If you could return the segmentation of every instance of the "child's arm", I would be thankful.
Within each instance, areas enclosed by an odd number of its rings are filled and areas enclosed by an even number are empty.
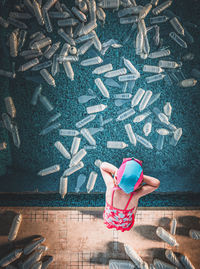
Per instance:
[[[142,187],[137,190],[136,189],[136,193],[138,197],[139,198],[148,194],[154,191],[159,187],[160,183],[161,182],[157,179],[153,177],[145,175],[143,175],[143,182],[146,183],[146,184],[142,186]]]
[[[115,175],[116,174],[118,170],[117,167],[116,167],[113,165],[109,163],[105,162],[103,162],[100,167],[101,172],[106,185],[113,183],[113,175]]]

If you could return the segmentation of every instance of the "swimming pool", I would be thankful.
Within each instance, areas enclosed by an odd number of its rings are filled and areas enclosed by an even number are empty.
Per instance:
[[[84,167],[68,177],[68,193],[66,197],[68,206],[103,206],[105,186],[99,170],[94,164],[96,159],[113,163],[114,165],[119,166],[123,158],[133,156],[144,161],[144,173],[160,178],[161,184],[159,188],[151,197],[152,203],[145,198],[142,202],[142,206],[163,205],[163,199],[166,205],[181,205],[194,205],[191,199],[195,198],[196,204],[200,205],[199,193],[200,187],[198,176],[200,171],[199,166],[199,142],[200,134],[199,129],[200,115],[199,103],[200,99],[199,80],[195,87],[185,88],[178,87],[176,81],[172,79],[172,86],[164,80],[147,84],[144,78],[153,74],[142,72],[143,64],[157,65],[159,59],[142,59],[136,55],[133,42],[136,38],[136,30],[128,42],[119,48],[109,48],[105,55],[101,55],[98,51],[91,49],[76,62],[72,64],[75,78],[73,82],[66,77],[63,67],[55,77],[56,88],[51,87],[45,82],[41,80],[43,88],[42,92],[49,100],[54,107],[53,111],[47,112],[40,102],[35,107],[30,104],[34,89],[39,84],[29,80],[28,76],[40,74],[29,71],[18,73],[16,79],[10,80],[1,76],[1,83],[0,102],[1,114],[5,112],[4,97],[12,96],[17,112],[16,121],[18,125],[21,142],[20,148],[15,147],[11,136],[5,128],[0,129],[1,141],[7,142],[7,149],[0,152],[0,193],[17,193],[31,192],[36,197],[29,201],[37,200],[52,205],[66,205],[65,201],[61,201],[58,194],[60,177],[69,164],[69,160],[65,159],[55,147],[54,143],[59,140],[69,151],[74,137],[60,137],[58,129],[44,136],[39,135],[49,118],[57,112],[61,113],[61,117],[57,120],[61,125],[61,129],[75,129],[75,123],[87,116],[86,107],[102,103],[107,105],[107,109],[100,113],[104,119],[113,118],[113,120],[103,126],[104,130],[94,135],[97,145],[97,149],[88,149],[87,154],[83,159]],[[152,91],[153,95],[161,93],[160,98],[148,108],[152,110],[155,106],[162,110],[166,102],[170,102],[172,107],[171,123],[183,129],[183,134],[175,148],[169,144],[169,136],[165,138],[164,146],[161,151],[156,150],[158,135],[155,130],[161,126],[152,113],[153,124],[151,132],[147,138],[153,145],[153,149],[148,149],[139,143],[135,146],[130,143],[123,124],[131,123],[135,133],[144,137],[143,131],[144,121],[133,125],[133,119],[135,115],[123,121],[115,122],[121,108],[125,110],[130,108],[130,101],[120,107],[117,107],[112,96],[122,92],[122,85],[118,88],[107,86],[110,95],[109,99],[103,97],[93,81],[98,77],[105,81],[103,77],[92,74],[94,67],[85,67],[80,65],[80,61],[98,55],[103,59],[103,63],[112,63],[114,70],[123,67],[123,57],[128,58],[142,75],[136,82],[132,90],[126,91],[134,95],[139,88]],[[195,40],[193,44],[188,43],[188,49],[180,48],[168,35],[173,30],[169,23],[160,24],[160,35],[163,40],[163,47],[170,49],[171,55],[164,59],[178,62],[182,61],[182,56],[191,51],[195,56],[193,61],[184,61],[181,69],[185,78],[191,78],[191,69],[200,67],[199,50],[200,39],[199,35],[200,27],[194,28],[188,22],[198,24],[200,17],[200,4],[196,1],[174,1],[170,8],[187,26],[188,30]],[[106,21],[103,27],[100,22],[96,31],[102,43],[112,38],[121,45],[130,32],[131,25],[120,25],[117,13],[107,10],[106,15]],[[87,181],[80,187],[80,194],[74,194],[78,175],[85,173],[87,180],[91,171],[96,171],[98,175],[94,188],[90,194],[85,193]],[[3,69],[11,70],[12,60],[9,56],[9,51],[5,44],[5,38],[14,28],[10,28],[1,30],[1,48],[4,56],[0,59]],[[61,168],[59,172],[43,177],[37,175],[38,171],[58,163]],[[87,94],[90,87],[98,97],[85,104],[78,104],[78,97]],[[105,143],[110,140],[123,141],[129,145],[125,148],[120,150],[107,148]],[[7,1],[1,10],[1,15],[6,18],[12,7],[12,3]],[[53,22],[54,34],[45,34],[52,38],[52,43],[63,40],[55,33],[58,28]],[[95,119],[85,127],[100,127],[100,118],[98,114]],[[30,33],[43,29],[32,23],[28,23]],[[151,51],[155,51],[157,47],[151,42],[154,32],[150,30],[149,36]],[[2,194],[2,205],[10,204],[9,199]],[[87,141],[82,137],[80,148],[88,145]],[[25,201],[27,196],[16,195],[21,202]],[[22,58],[16,58],[16,68],[21,64]],[[136,1],[142,5],[149,1]],[[149,15],[145,21],[149,27]],[[140,114],[137,107],[135,107],[136,115]],[[38,196],[37,192],[46,194]]]

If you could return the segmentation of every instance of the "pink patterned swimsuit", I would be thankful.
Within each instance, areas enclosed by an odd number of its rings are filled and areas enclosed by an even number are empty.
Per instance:
[[[135,192],[132,192],[127,204],[124,210],[115,208],[113,206],[113,201],[114,191],[117,189],[121,189],[118,187],[113,187],[112,193],[111,204],[110,206],[106,201],[106,204],[103,215],[104,220],[104,224],[106,224],[107,228],[111,229],[114,228],[117,230],[121,230],[122,232],[127,231],[128,231],[133,227],[134,223],[134,219],[135,217],[133,211],[135,207],[131,209],[127,210],[127,208],[133,196],[133,193]]]

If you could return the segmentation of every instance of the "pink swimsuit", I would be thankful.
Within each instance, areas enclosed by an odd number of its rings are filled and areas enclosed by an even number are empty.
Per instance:
[[[114,191],[117,189],[121,189],[118,187],[113,187],[112,193],[111,204],[110,206],[107,202],[106,200],[106,204],[103,215],[104,221],[104,222],[109,229],[114,228],[117,230],[121,230],[122,232],[127,231],[128,231],[133,227],[134,223],[134,219],[135,217],[133,211],[135,207],[131,209],[127,210],[127,208],[133,196],[133,193],[135,192],[132,192],[127,204],[124,210],[115,208],[113,206],[113,201]]]

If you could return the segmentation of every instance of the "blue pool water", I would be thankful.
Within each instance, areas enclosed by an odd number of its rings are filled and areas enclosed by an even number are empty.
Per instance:
[[[149,59],[143,60],[136,56],[133,42],[136,37],[136,31],[127,44],[118,49],[110,48],[103,57],[93,49],[80,58],[80,60],[86,59],[94,55],[100,55],[105,63],[111,62],[114,69],[123,67],[122,57],[130,59],[142,76],[137,80],[132,92],[133,96],[139,87],[151,91],[155,94],[161,92],[161,97],[149,108],[158,107],[161,111],[166,102],[170,102],[172,106],[172,114],[170,122],[183,129],[183,134],[176,147],[169,145],[169,138],[166,138],[163,150],[159,152],[155,148],[158,136],[154,129],[162,126],[155,121],[155,116],[152,116],[153,122],[152,132],[147,138],[153,145],[153,149],[147,149],[138,142],[135,148],[129,141],[123,124],[131,123],[135,132],[144,137],[142,129],[145,122],[138,123],[133,126],[133,116],[121,122],[115,122],[119,109],[130,107],[130,102],[119,108],[115,106],[112,94],[121,93],[121,89],[113,88],[108,86],[111,98],[105,100],[93,82],[98,76],[92,74],[93,67],[84,67],[79,65],[80,61],[72,64],[75,76],[74,81],[70,81],[66,76],[62,67],[60,73],[55,76],[56,88],[51,87],[41,80],[43,87],[42,93],[47,97],[54,106],[54,110],[48,113],[39,102],[35,107],[30,104],[33,92],[38,83],[25,79],[26,76],[36,75],[40,73],[27,71],[23,73],[17,73],[17,78],[13,81],[1,76],[0,101],[1,114],[6,111],[3,98],[7,96],[12,96],[17,110],[17,120],[21,142],[19,150],[13,145],[12,138],[6,129],[0,128],[0,141],[7,141],[7,149],[0,152],[0,192],[59,192],[59,180],[64,170],[68,168],[69,162],[58,151],[53,145],[58,139],[69,151],[73,137],[65,137],[59,136],[58,129],[44,136],[38,135],[50,117],[58,111],[62,114],[58,121],[63,129],[75,129],[75,123],[87,116],[86,107],[100,103],[107,104],[108,108],[102,114],[104,119],[112,117],[113,121],[104,126],[104,131],[93,135],[97,143],[97,149],[89,150],[83,161],[85,167],[68,178],[68,193],[73,197],[67,205],[73,205],[73,199],[78,200],[77,195],[73,196],[75,190],[77,177],[82,172],[88,178],[91,171],[96,171],[98,176],[95,186],[91,194],[78,195],[85,201],[88,199],[100,201],[98,205],[103,205],[105,186],[99,170],[93,163],[97,159],[109,162],[117,166],[121,164],[123,158],[133,156],[144,161],[144,173],[160,178],[161,184],[156,193],[168,197],[165,201],[172,199],[170,195],[186,195],[187,205],[192,204],[190,197],[192,193],[200,194],[199,173],[200,154],[199,142],[200,108],[199,110],[200,92],[199,81],[194,88],[180,88],[174,80],[171,86],[164,81],[147,84],[144,78],[151,75],[142,71],[143,64],[157,65],[160,59]],[[169,23],[160,24],[160,32],[164,47],[169,47],[172,54],[165,59],[180,62],[183,55],[189,52],[195,53],[195,60],[183,63],[181,70],[186,78],[190,78],[191,68],[200,68],[199,48],[200,40],[199,32],[200,10],[200,2],[194,1],[174,1],[170,9],[181,18],[182,23],[190,22],[197,24],[197,28],[190,27],[186,28],[194,38],[194,44],[188,44],[188,49],[181,48],[169,38],[168,34],[173,30]],[[106,11],[106,22],[104,26],[99,23],[97,33],[102,43],[112,38],[117,40],[121,44],[130,31],[131,25],[120,25],[116,12]],[[14,28],[9,26],[8,30],[2,29],[0,33],[1,55],[0,62],[4,69],[11,69],[12,60],[5,45],[8,35]],[[54,164],[60,164],[61,170],[54,174],[43,177],[37,176],[38,171]],[[123,141],[130,146],[122,150],[106,149],[107,140],[116,140]],[[97,94],[98,99],[94,99],[85,104],[78,104],[78,97],[87,93],[89,87]],[[6,18],[12,7],[12,1],[7,1],[1,10],[1,15]],[[57,27],[53,23],[54,33],[46,35],[51,37],[53,42],[60,41],[63,45],[63,41],[56,33]],[[99,115],[85,127],[100,127]],[[27,23],[30,28],[30,34],[40,29],[35,23]],[[153,30],[148,36],[150,41],[151,51],[157,51],[152,42]],[[86,181],[81,188],[81,194],[86,192]],[[16,68],[24,61],[20,58],[16,60]],[[80,148],[87,144],[86,140],[82,138]],[[137,3],[143,5],[149,1],[138,1]],[[143,206],[148,205],[148,201],[144,199]],[[149,15],[145,21],[149,27]],[[179,201],[175,199],[174,205],[179,205]],[[155,196],[154,202],[162,199]],[[60,203],[57,195],[57,202]],[[137,106],[135,110],[138,114]],[[42,195],[39,199],[43,200]],[[104,80],[103,76],[99,76]]]

